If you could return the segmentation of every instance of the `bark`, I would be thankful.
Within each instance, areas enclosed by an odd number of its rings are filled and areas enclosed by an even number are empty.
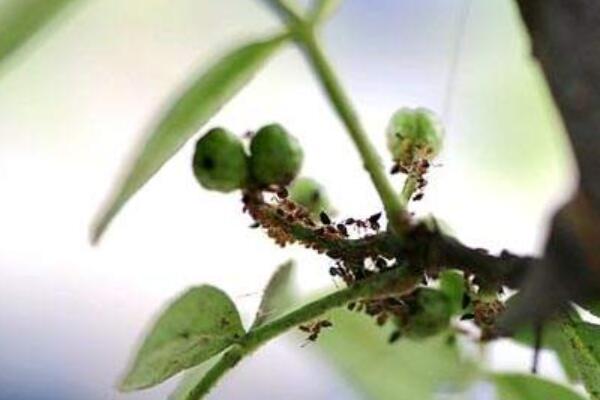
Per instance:
[[[564,123],[568,137],[573,149],[579,171],[579,188],[573,199],[556,213],[553,219],[543,260],[536,265],[527,276],[523,286],[523,300],[507,316],[508,325],[527,319],[546,317],[567,301],[587,301],[591,298],[599,298],[600,278],[600,0],[516,0],[526,28],[530,35],[533,55],[539,63]]]

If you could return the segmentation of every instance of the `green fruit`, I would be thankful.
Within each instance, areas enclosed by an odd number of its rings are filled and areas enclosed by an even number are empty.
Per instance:
[[[300,170],[303,159],[303,152],[298,142],[293,136],[289,135],[281,125],[277,124],[271,124],[261,128],[252,139],[250,147],[251,154],[250,159],[250,167],[252,176],[257,183],[264,186],[273,185],[287,185],[294,179]]]
[[[452,305],[450,300],[446,294],[438,290],[429,288],[421,288],[416,292],[414,300],[410,302],[411,313],[403,329],[407,337],[414,339],[421,339],[433,336],[443,331],[448,326],[452,312]]]
[[[296,203],[301,205],[307,209],[312,215],[317,216],[323,211],[329,213],[331,210],[330,203],[326,193],[324,187],[311,178],[301,177],[295,180],[294,180],[289,189],[290,199]]]
[[[222,128],[214,128],[197,141],[195,151],[193,158],[193,168],[195,176],[199,183],[206,189],[224,192],[230,192],[237,189],[243,188],[248,180],[249,171],[248,166],[248,159],[241,141],[237,136]]]
[[[424,108],[401,108],[393,114],[386,131],[388,146],[394,160],[404,166],[410,166],[422,160],[431,160],[438,154],[441,149],[443,140],[443,129],[441,124],[435,115],[430,111]]]

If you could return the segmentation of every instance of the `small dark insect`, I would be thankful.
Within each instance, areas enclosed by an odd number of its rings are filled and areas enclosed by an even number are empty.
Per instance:
[[[392,344],[399,340],[401,336],[401,332],[397,330],[393,332],[392,332],[389,337],[388,339],[388,343]]]
[[[466,293],[464,293],[462,299],[462,308],[464,309],[468,307],[471,303],[471,297]]]
[[[413,198],[413,201],[419,201],[424,197],[424,193],[422,192],[417,193]]]
[[[329,269],[329,273],[331,276],[335,276],[339,275],[339,273],[338,268],[334,267],[332,267]]]
[[[307,338],[308,342],[312,342],[316,341],[320,333],[322,328],[329,328],[334,325],[328,320],[319,320],[312,324],[308,325],[300,325],[299,328],[302,331],[311,334]]]
[[[356,222],[354,218],[350,218],[346,219],[344,223],[347,225],[351,225],[355,223]]]
[[[349,311],[353,311],[355,309],[356,305],[356,303],[354,302],[350,303],[348,303],[347,308]]]
[[[390,174],[396,174],[400,172],[400,165],[398,164],[394,164],[390,170]]]
[[[319,215],[320,220],[322,224],[326,225],[330,225],[331,224],[331,220],[329,216],[323,211],[321,211],[321,213]]]
[[[378,213],[371,215],[368,219],[369,222],[372,223],[377,223],[381,217],[383,213],[379,212]]]
[[[365,221],[360,220],[356,220],[355,224],[360,228],[366,228],[367,226]]]
[[[283,210],[279,208],[278,209],[277,207],[276,212],[279,216],[284,216],[284,214],[285,214]]]
[[[475,316],[471,313],[467,313],[463,315],[460,318],[461,322],[463,320],[473,320]]]
[[[289,194],[287,189],[284,187],[280,187],[277,192],[277,196],[282,199],[286,199],[287,198]]]
[[[379,326],[384,326],[387,321],[389,317],[389,316],[386,312],[379,314],[376,319],[376,324]]]
[[[343,224],[339,224],[336,226],[338,231],[344,236],[346,237],[348,236],[348,232],[346,226]]]
[[[259,227],[260,227],[260,223],[259,222],[255,222],[253,223],[249,226],[251,229],[255,229]]]
[[[382,270],[386,268],[387,266],[387,262],[382,257],[378,257],[375,262],[376,267],[380,270]]]

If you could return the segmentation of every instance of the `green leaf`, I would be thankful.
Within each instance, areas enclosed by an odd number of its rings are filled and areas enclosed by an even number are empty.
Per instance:
[[[583,397],[566,387],[538,377],[530,375],[507,373],[493,375],[492,378],[496,386],[498,400],[531,400],[535,399],[562,400],[585,400]]]
[[[321,333],[316,344],[332,361],[339,371],[347,376],[347,381],[363,394],[365,398],[376,400],[384,399],[409,400],[417,399],[422,400],[439,399],[439,392],[447,388],[459,388],[468,378],[469,374],[473,372],[474,366],[461,360],[456,347],[448,334],[442,334],[429,339],[414,341],[402,338],[398,342],[391,344],[387,343],[392,326],[378,327],[373,319],[364,315],[343,310],[332,311],[329,319],[334,324],[332,329]]]
[[[36,32],[46,25],[62,10],[68,5],[75,2],[75,0],[4,0],[0,6],[0,63],[20,48],[32,38]]]
[[[311,13],[311,20],[317,23],[324,21],[331,17],[335,13],[337,9],[341,4],[343,0],[314,0],[314,4]]]
[[[573,351],[570,346],[568,338],[563,331],[561,324],[566,323],[564,319],[554,321],[546,322],[543,327],[542,332],[542,348],[553,350],[556,354],[560,361],[565,373],[571,381],[575,382],[580,380],[579,372],[573,355]],[[518,342],[527,346],[534,347],[535,343],[534,327],[530,326],[523,326],[513,335],[513,339]]]
[[[230,346],[236,340],[245,334],[238,312],[234,304],[226,294],[215,287],[206,285],[190,289],[174,301],[161,315],[150,331],[137,354],[133,365],[120,386],[120,390],[125,391],[137,390],[155,385],[181,371],[197,365]]]
[[[465,283],[464,276],[456,270],[445,270],[440,275],[440,290],[448,296],[451,301],[452,311],[453,315],[461,312],[463,307],[462,306],[463,296],[465,293]]]
[[[151,129],[148,138],[135,159],[133,165],[126,175],[124,180],[117,189],[107,207],[101,214],[94,226],[92,234],[92,242],[97,242],[111,220],[121,208],[162,166],[170,158],[212,117],[242,88],[248,83],[253,76],[288,38],[288,34],[281,34],[266,40],[249,44],[233,51],[222,58],[192,81],[174,100],[159,119],[157,124]]]
[[[292,302],[293,296],[293,279],[294,262],[291,260],[280,266],[272,276],[264,291],[262,299],[256,316],[251,328],[252,329],[262,325],[266,322],[283,313],[289,307]]]
[[[572,321],[561,325],[563,332],[569,340],[573,358],[585,387],[593,399],[600,399],[600,326],[582,321]]]

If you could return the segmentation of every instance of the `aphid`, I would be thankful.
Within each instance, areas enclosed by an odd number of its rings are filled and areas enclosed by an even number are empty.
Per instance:
[[[249,226],[251,229],[255,229],[259,227],[260,227],[260,223],[259,222],[255,222],[253,223]]]
[[[397,331],[392,332],[389,337],[387,342],[391,344],[399,340],[401,336],[401,332],[399,330],[395,330]]]
[[[355,309],[356,305],[356,303],[354,302],[350,302],[352,303],[348,303],[347,308],[349,311],[353,311]]]
[[[466,293],[464,293],[462,299],[462,308],[464,309],[468,307],[471,303],[471,297]]]
[[[346,237],[348,236],[348,232],[346,226],[343,224],[339,224],[336,226],[338,231],[344,236]]]
[[[380,314],[379,314],[376,319],[376,324],[379,326],[384,326],[387,321],[389,317],[390,316],[386,313],[384,312]]]
[[[300,325],[299,328],[302,331],[311,334],[307,338],[308,342],[312,342],[316,341],[320,333],[322,328],[329,328],[334,325],[328,320],[320,320],[310,325]]]
[[[413,201],[418,201],[422,200],[423,196],[424,198],[424,193],[422,192],[417,193],[413,198]]]
[[[378,257],[375,262],[376,267],[380,270],[387,268],[387,262],[382,257]]]
[[[356,222],[355,219],[350,217],[351,218],[347,218],[344,223],[347,225],[351,225],[355,223]]]
[[[339,275],[338,268],[334,267],[331,267],[329,270],[329,274],[332,276],[336,276]]]
[[[287,198],[289,194],[287,189],[284,187],[280,187],[277,191],[276,193],[278,197],[282,199],[286,199]]]
[[[371,215],[368,219],[369,222],[372,223],[377,223],[379,220],[382,214],[383,213],[379,212],[378,213]]]
[[[331,224],[331,220],[329,216],[323,211],[321,211],[319,215],[320,220],[322,224],[326,225],[330,225]]]
[[[461,321],[466,320],[473,320],[475,317],[475,315],[471,313],[467,313],[463,315],[460,318]]]

